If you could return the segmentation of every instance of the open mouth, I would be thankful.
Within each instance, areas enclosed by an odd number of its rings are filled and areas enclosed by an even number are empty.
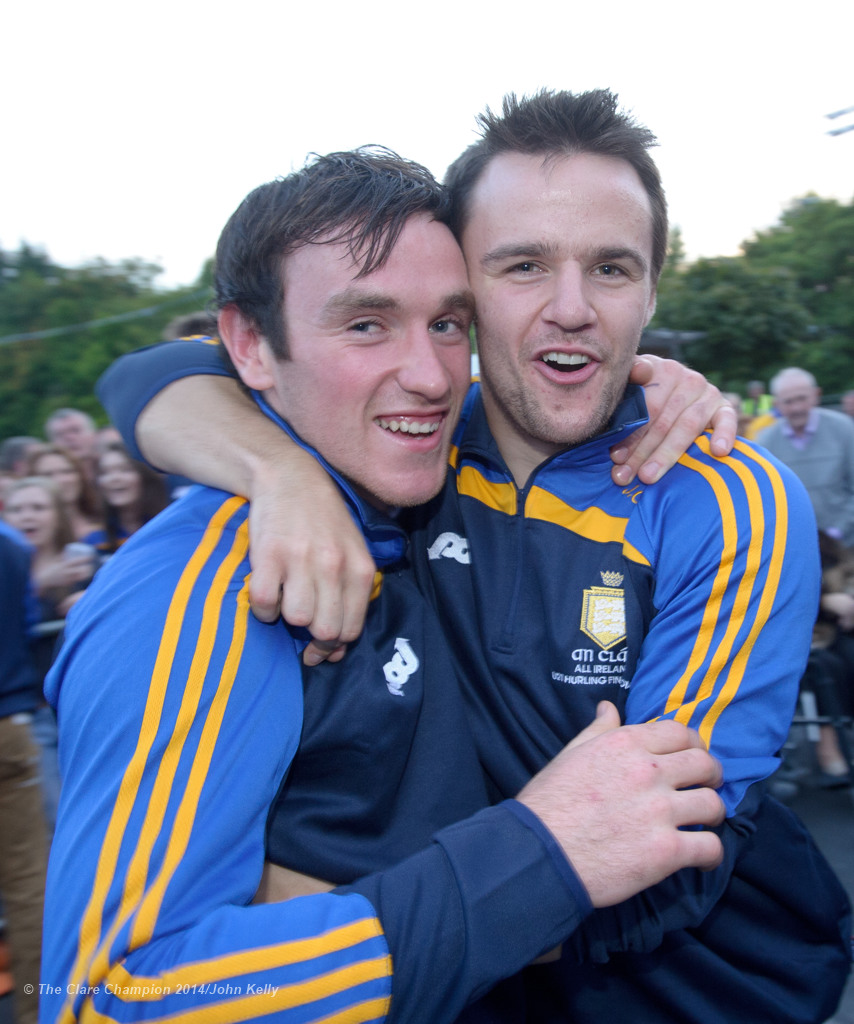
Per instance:
[[[407,434],[413,436],[422,436],[434,434],[441,427],[441,420],[416,420],[406,417],[396,417],[394,418],[379,418],[375,421],[381,428],[396,433]]]
[[[579,370],[585,367],[592,361],[589,356],[578,353],[548,352],[542,356],[542,361],[551,368],[559,372],[570,374]]]

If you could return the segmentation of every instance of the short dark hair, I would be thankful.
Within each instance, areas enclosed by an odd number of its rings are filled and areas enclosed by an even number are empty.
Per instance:
[[[601,89],[577,94],[566,91],[543,90],[532,96],[519,99],[513,92],[504,97],[501,116],[488,109],[477,118],[483,137],[466,149],[449,167],[444,183],[450,188],[452,204],[450,226],[459,240],[470,214],[471,197],[475,186],[492,158],[502,153],[541,154],[545,157],[590,153],[624,159],[635,169],[650,200],[653,222],[652,275],[656,281],[664,264],[668,241],[667,206],[658,170],[648,151],[658,143],[653,134],[630,115],[618,109],[618,97],[608,90]]]
[[[217,337],[218,326],[216,314],[204,309],[194,312],[177,316],[170,321],[162,332],[161,337],[164,341],[198,336]]]
[[[217,307],[235,304],[264,334],[277,357],[288,356],[284,325],[283,259],[302,246],[320,241],[325,243],[346,242],[353,258],[363,261],[359,276],[364,276],[385,264],[408,219],[422,212],[445,224],[450,213],[447,191],[426,168],[382,147],[370,146],[351,151],[312,157],[300,171],[258,187],[245,198],[223,229],[216,251],[214,282]]]

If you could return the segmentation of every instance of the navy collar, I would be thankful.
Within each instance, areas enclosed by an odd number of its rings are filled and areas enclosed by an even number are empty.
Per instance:
[[[545,460],[531,475],[531,479],[547,464],[555,460],[570,461],[576,466],[601,462],[603,457],[610,459],[609,449],[649,421],[642,386],[629,383],[621,400],[603,431],[580,445],[569,447]],[[491,464],[501,466],[506,473],[510,475],[499,449],[489,429],[478,381],[470,386],[454,441],[459,447],[459,457],[479,456]]]

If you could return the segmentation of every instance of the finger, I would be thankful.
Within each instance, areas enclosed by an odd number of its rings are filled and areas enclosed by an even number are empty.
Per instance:
[[[342,604],[340,640],[345,643],[350,643],[356,640],[363,630],[365,619],[378,574],[373,560],[363,547],[349,559],[349,565],[341,591],[341,600]]]
[[[274,622],[279,618],[282,598],[282,583],[281,578],[273,563],[262,561],[259,568],[253,568],[250,578],[249,587],[250,606],[253,613],[261,622]]]
[[[613,703],[606,701],[602,701],[597,705],[595,718],[586,728],[579,732],[567,746],[573,748],[606,732],[621,727],[621,720],[619,712]]]
[[[684,827],[701,825],[709,827],[718,827],[725,819],[725,805],[721,798],[713,789],[704,787],[695,789],[683,790],[673,795],[674,824],[680,827]]]
[[[723,845],[717,834],[711,831],[701,830],[699,831],[680,831],[676,833],[677,838],[675,862],[678,866],[694,867],[705,871],[712,870],[720,865],[723,859],[724,852]]]
[[[706,747],[698,733],[684,725],[671,719],[661,719],[655,721],[627,726],[626,731],[632,734],[632,739],[641,744],[649,754],[667,754],[684,750],[697,749],[705,751]]]
[[[375,563],[362,543],[354,550],[334,547],[318,546],[315,550],[310,572],[300,572],[303,587],[310,585],[314,612],[305,624],[315,639],[324,645],[324,650],[331,652],[340,644],[347,644],[356,640],[362,631],[376,571]]]
[[[680,409],[673,402],[667,406],[639,437],[634,439],[625,463],[644,483],[654,483],[672,467],[702,432],[710,416],[710,404],[706,401],[696,401]]]
[[[653,380],[656,362],[660,362],[659,356],[645,355],[635,355],[629,378],[630,382],[642,386],[648,384]]]
[[[726,456],[731,452],[734,445],[737,432],[738,417],[737,412],[731,404],[727,403],[720,406],[714,414],[711,421],[712,435],[710,443],[712,454],[718,457]]]
[[[331,605],[328,599],[321,614],[319,610],[319,595],[316,576],[305,571],[305,567],[292,565],[293,572],[289,571],[282,583],[279,613],[284,620],[291,625],[307,628],[315,639],[322,641],[337,641],[340,624],[340,607],[337,622]]]
[[[705,750],[694,748],[681,750],[655,756],[651,771],[658,774],[664,783],[676,790],[688,790],[694,787],[706,787],[711,791],[722,785],[723,777],[720,762]]]
[[[324,642],[313,640],[305,648],[303,654],[303,663],[308,667],[313,667],[325,661],[333,663],[341,660],[346,652],[347,644]]]

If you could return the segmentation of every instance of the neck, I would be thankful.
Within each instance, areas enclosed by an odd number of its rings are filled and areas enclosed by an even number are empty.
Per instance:
[[[485,383],[481,381],[481,392],[488,426],[502,456],[518,488],[522,489],[536,469],[546,460],[561,451],[566,446],[535,438],[520,429],[518,424],[511,420],[500,404],[494,399]]]

